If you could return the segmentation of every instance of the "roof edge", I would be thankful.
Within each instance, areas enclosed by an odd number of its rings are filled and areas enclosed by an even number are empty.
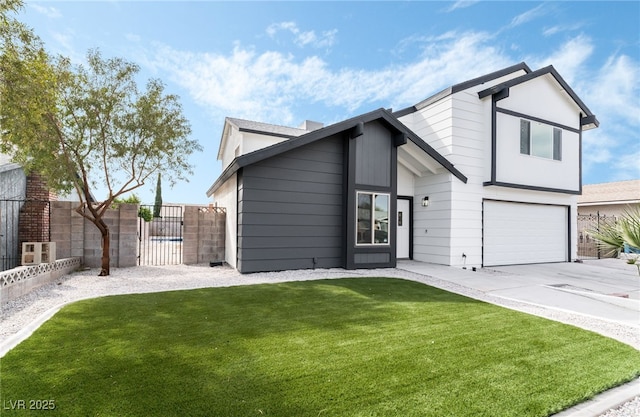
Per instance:
[[[401,117],[414,112],[423,108],[453,94],[504,76],[519,71],[525,71],[527,74],[533,72],[525,62],[520,62],[520,63],[495,71],[491,73],[462,82],[446,88],[414,105],[393,113],[395,117]]]
[[[288,141],[278,143],[235,158],[206,192],[207,197],[211,196],[221,185],[240,169],[287,151],[292,150],[321,139],[352,129],[360,123],[366,123],[376,120],[383,119],[388,126],[400,133],[404,133],[418,146],[447,170],[463,182],[467,183],[467,178],[444,157],[401,122],[388,110],[381,108],[375,110],[293,138]]]
[[[595,116],[586,105],[552,65],[550,65],[519,77],[514,78],[505,82],[478,92],[478,97],[481,99],[499,92],[506,88],[509,88],[523,83],[547,74],[552,75],[557,82],[585,114],[584,116],[593,117],[596,128],[599,124]]]

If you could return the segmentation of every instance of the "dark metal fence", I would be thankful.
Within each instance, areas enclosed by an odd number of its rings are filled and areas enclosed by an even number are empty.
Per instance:
[[[160,217],[153,217],[155,207],[152,205],[140,205],[139,214],[139,223],[138,234],[139,238],[138,255],[138,265],[176,265],[182,263],[183,255],[183,207],[163,205],[159,210]]]
[[[613,216],[600,215],[599,213],[595,215],[578,215],[577,224],[578,222],[578,251],[577,255],[578,259],[599,259],[607,255],[599,247],[596,240],[591,236],[590,231],[600,231],[602,227],[606,226],[615,225],[617,222],[617,218]]]
[[[50,242],[50,201],[28,200],[0,200],[0,271],[8,270],[16,267],[21,264],[21,251],[23,242]]]

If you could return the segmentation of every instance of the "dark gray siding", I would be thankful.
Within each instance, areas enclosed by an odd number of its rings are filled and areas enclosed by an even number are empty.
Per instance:
[[[243,168],[241,182],[238,189],[238,269],[241,273],[295,269],[339,267],[344,266],[343,204],[343,137],[339,135],[318,141]]]
[[[381,264],[390,262],[391,255],[388,253],[354,253],[354,262],[356,265]]]
[[[389,157],[390,141],[390,133],[388,129],[383,126],[378,122],[372,122],[365,125],[365,134],[356,139],[356,175],[355,180],[357,184],[385,187],[390,187],[391,181],[391,158]]]
[[[348,141],[349,165],[347,172],[346,201],[346,230],[345,263],[347,269],[389,267],[396,267],[396,203],[397,151],[394,138],[397,133],[390,131],[388,127],[377,121],[372,121],[364,125],[364,134]],[[389,213],[389,244],[377,245],[356,245],[356,220],[357,206],[356,195],[358,191],[388,194],[390,198]]]

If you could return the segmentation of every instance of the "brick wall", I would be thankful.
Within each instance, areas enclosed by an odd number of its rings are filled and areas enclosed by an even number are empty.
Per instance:
[[[57,200],[57,196],[49,190],[43,177],[37,174],[32,173],[27,176],[26,181],[26,200],[20,211],[19,218],[19,247],[21,248],[23,242],[45,242],[50,240],[50,206],[49,202]]]

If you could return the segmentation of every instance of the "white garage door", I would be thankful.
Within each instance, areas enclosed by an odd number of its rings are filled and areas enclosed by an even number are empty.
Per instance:
[[[568,210],[566,206],[542,205],[485,200],[483,211],[483,266],[490,266],[567,261],[568,245]]]

